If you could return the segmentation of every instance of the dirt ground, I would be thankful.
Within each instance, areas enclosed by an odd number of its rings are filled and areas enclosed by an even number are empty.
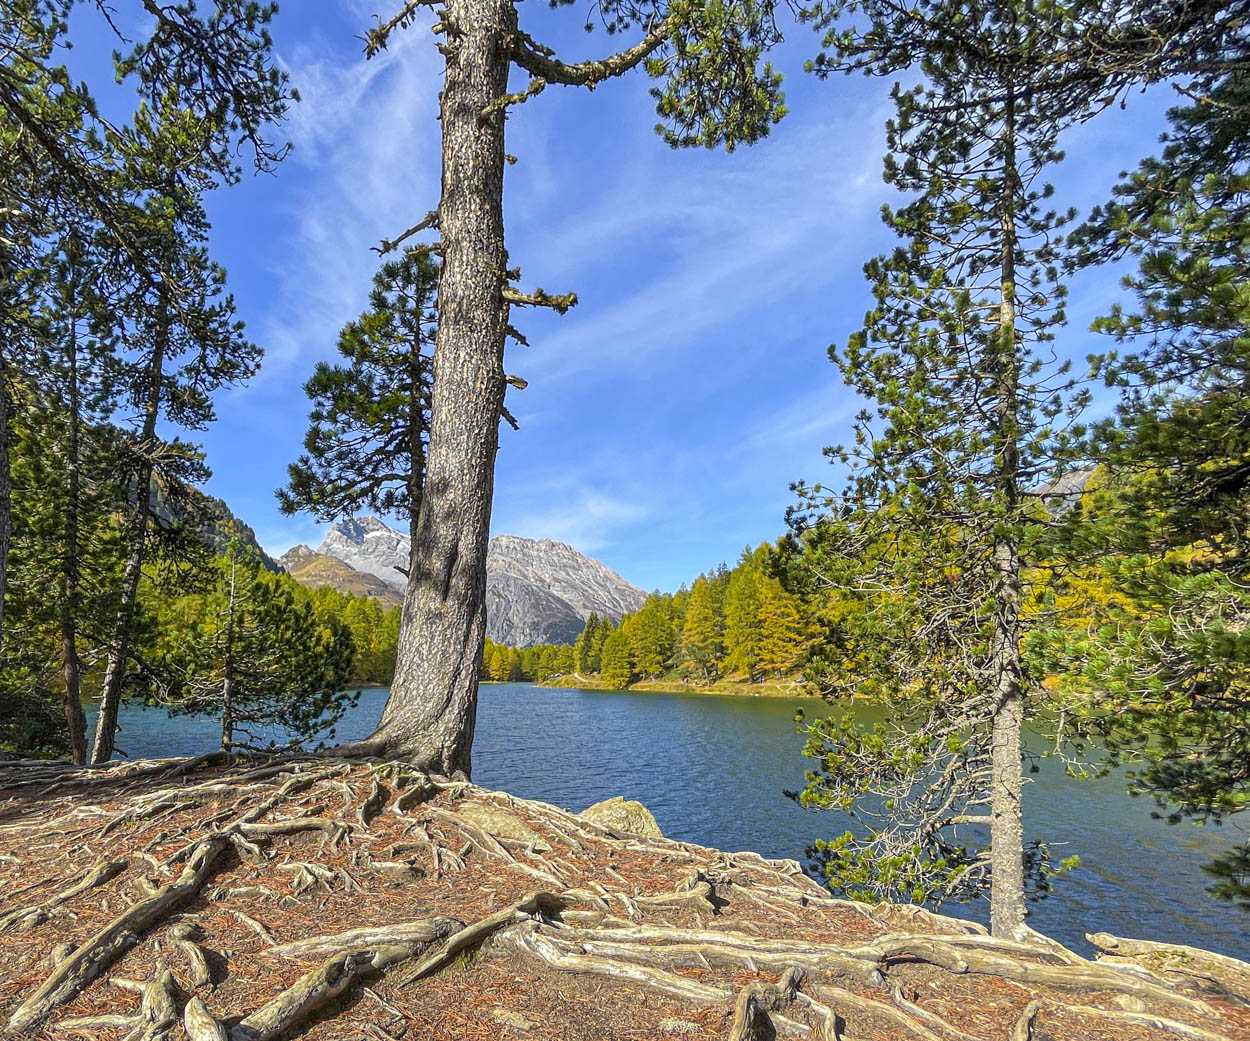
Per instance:
[[[1200,1041],[1250,1041],[1250,965],[1193,950],[1101,937],[1106,955],[1089,961],[1034,933],[1027,944],[991,939],[976,925],[914,909],[836,901],[796,864],[619,832],[551,806],[416,772],[403,764],[312,757],[227,764],[203,757],[125,764],[94,772],[47,764],[0,764],[0,1020],[12,1037],[260,1041],[279,1038],[439,1041],[772,1038],[878,1041],[1144,1041],[1180,1037]]]

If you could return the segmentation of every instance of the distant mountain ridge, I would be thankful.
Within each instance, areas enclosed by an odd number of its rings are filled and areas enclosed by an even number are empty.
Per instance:
[[[560,542],[501,535],[490,540],[487,564],[487,630],[492,641],[520,647],[543,643],[570,643],[577,637],[591,613],[619,620],[622,614],[639,610],[647,595],[601,563]],[[406,581],[410,544],[407,536],[368,515],[336,523],[316,551],[297,546],[280,560],[298,581],[312,585],[314,570],[328,585],[333,567],[315,558],[334,558],[357,575],[354,579],[344,572],[334,574],[335,581],[367,585],[371,579],[402,596]]]
[[[277,561],[299,584],[314,589],[330,586],[340,592],[373,597],[386,608],[401,605],[403,596],[402,591],[383,582],[373,574],[357,570],[338,558],[315,551],[302,543],[283,554]]]

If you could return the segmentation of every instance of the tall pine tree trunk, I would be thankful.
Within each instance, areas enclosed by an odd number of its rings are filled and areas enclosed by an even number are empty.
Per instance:
[[[6,314],[0,320],[0,650],[3,646],[5,609],[12,530],[12,473],[11,469],[12,401],[10,394],[10,327],[8,321],[7,309],[12,306],[9,256],[6,250],[0,245],[0,307],[6,308]],[[7,223],[0,220],[0,243],[7,232]]]
[[[4,609],[7,592],[7,584],[11,538],[12,490],[11,455],[11,425],[10,420],[12,405],[9,390],[9,378],[8,365],[5,356],[7,344],[0,343],[0,649],[3,645],[4,629]]]
[[[426,467],[425,448],[422,437],[426,422],[426,402],[423,382],[422,347],[422,323],[418,317],[417,330],[408,360],[409,398],[408,444],[409,462],[407,488],[409,508],[409,524],[410,552],[408,564],[408,575],[412,575],[416,559],[419,514],[423,493]]]
[[[101,693],[91,757],[92,764],[106,763],[113,755],[118,713],[126,664],[128,660],[140,579],[144,562],[153,473],[153,450],[164,380],[164,358],[169,331],[167,290],[162,282],[158,301],[159,315],[148,373],[148,382],[139,448],[140,462],[136,476],[134,497],[126,523],[127,556],[124,568],[115,623]]]
[[[446,71],[441,103],[443,143],[442,194],[438,210],[442,255],[432,409],[426,476],[413,544],[412,569],[405,597],[396,671],[386,708],[376,733],[356,747],[408,758],[437,773],[469,772],[476,713],[479,666],[485,637],[485,569],[500,417],[505,387],[503,367],[506,307],[502,297],[506,264],[502,210],[504,131],[502,114],[482,114],[506,92],[516,14],[511,0],[449,0],[446,7]]]
[[[991,650],[991,673],[995,687],[991,743],[991,932],[998,937],[1021,938],[1025,918],[1023,858],[1021,729],[1022,723],[1020,628],[1021,598],[1019,548],[1013,536],[999,535],[994,543],[995,591],[995,628]],[[1018,188],[1013,101],[1009,89],[1004,116],[1001,267],[999,321],[992,358],[996,390],[995,420],[998,462],[995,484],[995,503],[1005,512],[1008,530],[1018,514],[1019,447],[1018,406],[1019,354],[1016,341],[1015,260],[1018,246],[1014,202]]]
[[[81,481],[81,453],[80,392],[78,370],[77,323],[71,300],[68,352],[68,420],[66,454],[66,501],[64,539],[62,557],[62,596],[59,615],[61,635],[61,669],[64,685],[64,710],[72,755],[77,765],[86,763],[86,723],[81,701],[81,663],[77,648],[77,618],[81,587],[80,507]]]
[[[237,562],[232,558],[226,634],[222,691],[221,750],[229,754],[233,746],[234,712],[234,644],[236,593],[236,576]]]

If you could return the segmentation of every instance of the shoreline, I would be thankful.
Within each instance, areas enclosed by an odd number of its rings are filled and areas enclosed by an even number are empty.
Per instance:
[[[819,695],[807,692],[802,684],[790,682],[752,682],[737,680],[719,680],[709,686],[664,679],[640,680],[621,688],[611,686],[599,678],[572,674],[552,678],[536,683],[540,687],[558,689],[578,689],[590,691],[607,691],[627,693],[651,693],[712,695],[782,699],[821,700]]]

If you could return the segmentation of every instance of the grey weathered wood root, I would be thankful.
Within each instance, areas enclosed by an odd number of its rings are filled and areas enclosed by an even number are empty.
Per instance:
[[[994,952],[944,943],[941,938],[919,937],[903,937],[845,950],[847,954],[856,957],[876,956],[883,965],[912,960],[928,963],[957,974],[968,973],[993,976],[1018,983],[1048,986],[1067,991],[1106,990],[1166,1004],[1180,1005],[1209,1015],[1214,1011],[1207,1003],[1170,990],[1162,980],[1146,972],[1136,977],[1093,962],[1074,964],[1046,964],[1021,960]]]
[[[1028,1004],[1022,1012],[1011,1034],[1010,1041],[1035,1041],[1034,1027],[1041,1012],[1049,1009],[1070,1014],[1104,1019],[1129,1026],[1150,1028],[1182,1038],[1186,1041],[1232,1041],[1228,1036],[1210,1031],[1168,1018],[1149,1013],[1105,1009],[1096,1007],[1060,1004],[1042,999],[1036,999]]]
[[[0,917],[0,934],[10,931],[19,932],[34,928],[50,918],[54,910],[79,895],[106,883],[128,867],[126,860],[104,861],[90,869],[79,881],[56,894],[41,904],[15,909]]]
[[[206,956],[196,941],[201,938],[201,931],[194,925],[187,923],[178,923],[170,929],[168,935],[175,947],[184,955],[190,965],[192,985],[197,988],[211,983],[211,973]]]
[[[140,1012],[137,1023],[123,1041],[162,1041],[179,1021],[172,974],[163,964],[158,972],[157,977],[143,988]]]
[[[1245,1005],[1250,1005],[1250,963],[1234,958],[1188,946],[1118,937],[1106,932],[1087,934],[1087,939],[1101,951],[1100,958],[1130,959],[1145,966],[1152,972],[1187,977],[1199,988]]]
[[[504,927],[524,918],[539,914],[555,914],[567,907],[567,900],[551,893],[538,891],[529,894],[522,900],[455,932],[434,950],[405,972],[398,981],[398,986],[406,986],[441,968],[462,951],[482,942]]]
[[[228,1032],[229,1041],[270,1041],[289,1030],[363,978],[409,958],[413,952],[412,945],[393,944],[367,947],[337,952],[269,1002],[244,1018]]]
[[[367,948],[373,945],[407,945],[415,947],[440,941],[465,928],[465,923],[451,917],[435,917],[396,924],[364,927],[336,934],[310,937],[273,946],[267,953],[274,956],[301,958],[322,957],[344,950]]]
[[[216,859],[229,843],[225,835],[215,834],[195,844],[195,850],[188,855],[186,867],[175,880],[160,888],[151,896],[132,905],[102,929],[87,940],[55,968],[44,984],[23,1000],[10,1016],[9,1029],[16,1033],[30,1032],[46,1020],[53,1011],[105,971],[140,938],[145,931],[162,919],[177,905],[197,892],[211,872]]]
[[[531,925],[527,927],[509,930],[500,938],[523,953],[536,958],[550,967],[563,972],[594,975],[645,985],[650,990],[699,1005],[726,1005],[734,1000],[734,994],[729,989],[698,982],[650,965],[614,960],[594,955],[572,953],[554,943]]]
[[[713,886],[706,881],[697,881],[690,889],[649,896],[634,897],[634,902],[640,907],[653,909],[672,908],[688,908],[703,914],[715,914],[717,909],[712,900]]]
[[[824,1020],[823,1038],[833,1039],[840,1038],[842,1034],[839,1024],[845,1021],[845,1010],[853,1010],[878,1023],[885,1022],[904,1029],[908,1033],[925,1041],[948,1041],[943,1036],[933,1031],[910,1015],[890,1004],[837,987],[823,985],[811,995],[801,993],[796,996],[796,1004],[809,1009]]]
[[[228,1041],[227,1031],[211,1014],[202,1000],[196,996],[192,996],[183,1008],[183,1027],[190,1041]]]
[[[127,989],[137,985],[141,996],[141,1004],[137,1015],[119,1015],[111,1014],[73,1018],[62,1021],[57,1025],[64,1030],[94,1031],[120,1029],[130,1029],[122,1041],[166,1041],[179,1018],[172,973],[162,964],[155,979],[144,985],[126,983]]]
[[[721,934],[695,930],[662,930],[651,926],[619,929],[608,928],[581,930],[551,928],[546,935],[553,944],[567,953],[582,953],[673,968],[704,966],[708,968],[762,970],[783,972],[794,965],[811,972],[828,972],[873,987],[882,986],[883,978],[876,960],[847,955],[837,947],[802,941],[772,941],[742,933],[725,932]],[[636,942],[643,939],[664,940],[658,943]]]
[[[796,966],[787,970],[777,984],[752,983],[742,989],[735,1003],[733,1018],[729,1034],[729,1041],[769,1041],[776,1036],[776,1029],[769,1016],[773,1012],[783,1012],[792,1004],[804,978],[804,971]]]
[[[176,906],[198,893],[213,870],[222,851],[251,837],[260,838],[299,829],[287,828],[288,822],[279,822],[277,827],[257,824],[260,818],[296,792],[344,771],[343,764],[295,774],[231,825],[185,845],[161,865],[165,870],[186,862],[180,874],[170,882],[151,891],[86,940],[54,968],[42,985],[25,997],[12,1013],[7,1027],[12,1033],[28,1033],[42,1024],[59,1007],[102,974],[156,924],[165,918]],[[147,802],[160,801],[164,793],[149,794]],[[301,763],[283,764],[281,769],[298,769]],[[94,871],[85,882],[97,877]]]

